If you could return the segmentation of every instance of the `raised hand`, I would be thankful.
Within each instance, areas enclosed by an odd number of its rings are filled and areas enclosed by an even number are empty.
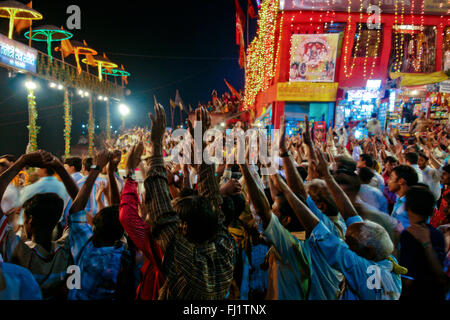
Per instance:
[[[43,151],[41,150],[39,150],[34,152],[25,154],[22,156],[23,162],[24,160],[25,165],[32,167],[36,167],[43,166],[43,164],[44,160],[42,155]]]
[[[138,167],[141,162],[141,158],[144,151],[144,146],[143,142],[139,142],[139,143],[131,148],[128,154],[127,163],[127,172],[129,173],[133,173],[137,167]]]
[[[122,152],[119,150],[113,150],[115,151],[111,151],[111,158],[108,164],[107,163],[108,172],[112,173],[113,175],[117,170],[119,164],[120,164],[122,157]]]
[[[330,176],[329,166],[328,163],[323,154],[320,150],[316,150],[316,155],[318,160],[316,164],[316,171],[320,176],[324,178]]]
[[[241,187],[240,183],[236,180],[234,179],[232,179],[227,182],[223,184],[220,188],[220,192],[222,196],[233,196],[237,195],[241,193]]]
[[[160,104],[155,104],[154,110],[156,115],[149,114],[152,123],[150,139],[152,144],[153,154],[162,155],[163,140],[164,138],[166,127],[166,117],[165,112],[163,108]]]
[[[288,151],[286,144],[286,117],[284,114],[281,118],[280,123],[279,142],[279,149],[281,153],[284,153]]]
[[[309,119],[307,115],[305,115],[305,132],[303,136],[304,136],[304,141],[306,145],[312,146],[313,144],[311,139],[310,124]]]
[[[96,153],[94,159],[94,163],[101,168],[103,168],[107,165],[110,160],[112,155],[108,150],[105,150],[98,153]]]

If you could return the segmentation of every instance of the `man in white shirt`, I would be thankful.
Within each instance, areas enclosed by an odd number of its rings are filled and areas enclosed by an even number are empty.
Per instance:
[[[370,137],[374,136],[382,132],[381,125],[380,121],[377,118],[377,114],[373,112],[372,117],[368,122],[366,126],[368,130],[369,136]]]
[[[37,194],[48,193],[54,193],[58,195],[62,199],[65,201],[65,205],[67,204],[69,197],[67,193],[66,189],[63,183],[58,180],[55,176],[55,172],[53,168],[37,168],[37,174],[40,179],[35,183],[30,185],[23,188],[20,194],[19,203],[21,207],[26,201],[30,199]]]
[[[369,184],[370,185],[374,187],[379,189],[382,192],[384,192],[385,184],[383,177],[377,172],[374,169],[375,163],[375,159],[369,154],[362,154],[360,157],[359,161],[357,162],[357,166],[358,170],[364,167],[366,167],[370,169],[374,175],[374,176]]]
[[[75,182],[76,183],[84,177],[81,173],[82,167],[82,159],[78,157],[71,157],[73,158],[69,158],[65,159],[64,163],[64,167],[69,174],[70,174],[72,178]]]
[[[382,212],[386,214],[388,213],[388,204],[387,200],[384,195],[379,189],[369,185],[374,176],[373,172],[369,168],[365,167],[360,169],[359,174],[359,178],[361,182],[361,186],[360,190],[358,194],[361,199],[366,203],[376,208],[377,210]]]
[[[423,153],[419,153],[419,158],[418,165],[422,172],[423,178],[423,183],[428,185],[436,200],[440,199],[441,193],[440,174],[439,170],[434,169],[428,166],[429,158]]]
[[[419,167],[418,163],[419,159],[419,157],[418,153],[414,152],[409,152],[405,154],[405,156],[406,164],[412,167],[417,173],[418,177],[418,181],[419,183],[423,183],[423,175],[422,171]]]

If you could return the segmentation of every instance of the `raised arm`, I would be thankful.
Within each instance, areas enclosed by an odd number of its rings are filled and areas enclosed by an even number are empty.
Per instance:
[[[317,161],[317,158],[314,150],[314,146],[313,142],[311,138],[310,125],[308,116],[305,116],[305,124],[304,143],[306,144],[308,151],[308,175],[307,180],[309,181],[317,177],[315,174],[314,170],[312,170],[314,163],[318,162]]]
[[[333,197],[344,220],[346,220],[351,217],[359,215],[348,197],[345,193],[336,182],[331,174],[329,169],[328,164],[323,155],[319,150],[316,153],[318,160],[316,170],[320,176],[324,179]]]
[[[94,162],[98,168],[94,169],[91,169],[89,175],[86,180],[84,184],[76,197],[69,211],[69,215],[75,213],[79,212],[84,210],[88,201],[94,184],[98,176],[102,170],[107,164],[110,160],[111,155],[109,151],[103,151],[95,156]]]
[[[263,223],[263,227],[266,228],[269,224],[271,219],[272,213],[269,202],[268,201],[263,190],[260,189],[253,176],[250,172],[247,164],[241,164],[240,167],[242,173],[246,184],[249,197],[252,203],[256,213],[261,217]]]
[[[120,203],[120,194],[119,189],[115,175],[115,173],[119,164],[121,160],[122,153],[118,150],[117,150],[112,153],[112,155],[110,161],[108,165],[108,173],[109,191],[110,205],[119,205]],[[143,151],[143,147],[142,145],[142,149]]]
[[[306,199],[307,196],[303,181],[297,169],[296,168],[292,159],[292,155],[287,155],[288,149],[286,143],[286,131],[285,127],[286,117],[283,115],[281,119],[280,138],[279,143],[279,147],[284,168],[286,176],[287,183],[291,190],[299,194]]]
[[[145,205],[152,229],[152,233],[155,239],[161,247],[164,253],[166,249],[177,230],[179,220],[172,206],[168,187],[167,172],[164,165],[163,152],[163,141],[166,125],[166,119],[165,112],[162,106],[155,102],[155,116],[149,114],[152,122],[151,137],[152,149],[150,153],[149,164],[149,168],[145,182],[145,188],[146,194]]]
[[[5,192],[7,188],[10,183],[17,175],[21,171],[23,167],[27,166],[41,166],[43,163],[42,151],[37,151],[32,153],[26,154],[21,156],[13,165],[0,175],[0,199],[2,199]],[[0,205],[0,220],[4,214]]]

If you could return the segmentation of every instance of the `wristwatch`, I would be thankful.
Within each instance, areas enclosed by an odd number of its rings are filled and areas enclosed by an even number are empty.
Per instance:
[[[93,165],[89,168],[92,170],[102,171],[102,168],[100,166],[96,165]]]
[[[281,158],[286,158],[290,156],[290,152],[288,151],[285,152],[281,154],[280,155]]]

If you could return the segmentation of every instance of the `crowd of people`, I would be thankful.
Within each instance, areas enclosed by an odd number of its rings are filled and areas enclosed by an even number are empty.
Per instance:
[[[376,130],[365,139],[357,140],[347,128],[331,129],[323,138],[311,135],[308,117],[303,135],[287,136],[283,118],[279,135],[272,141],[281,153],[273,159],[279,166],[276,174],[264,175],[266,164],[250,161],[252,151],[248,147],[244,163],[209,164],[204,161],[199,164],[175,163],[169,155],[174,143],[167,132],[165,110],[157,104],[151,118],[151,130],[142,130],[124,143],[111,143],[92,158],[71,157],[63,160],[43,150],[16,157],[9,155],[0,157],[0,300],[163,300],[356,300],[449,299],[450,198],[449,129],[434,131],[429,127],[428,132],[406,139],[391,129],[388,133]],[[201,123],[203,134],[212,124],[207,108],[199,108],[196,112],[198,122],[188,124],[192,136],[194,126]],[[31,171],[37,179],[22,178]],[[206,141],[199,148],[209,148]]]

